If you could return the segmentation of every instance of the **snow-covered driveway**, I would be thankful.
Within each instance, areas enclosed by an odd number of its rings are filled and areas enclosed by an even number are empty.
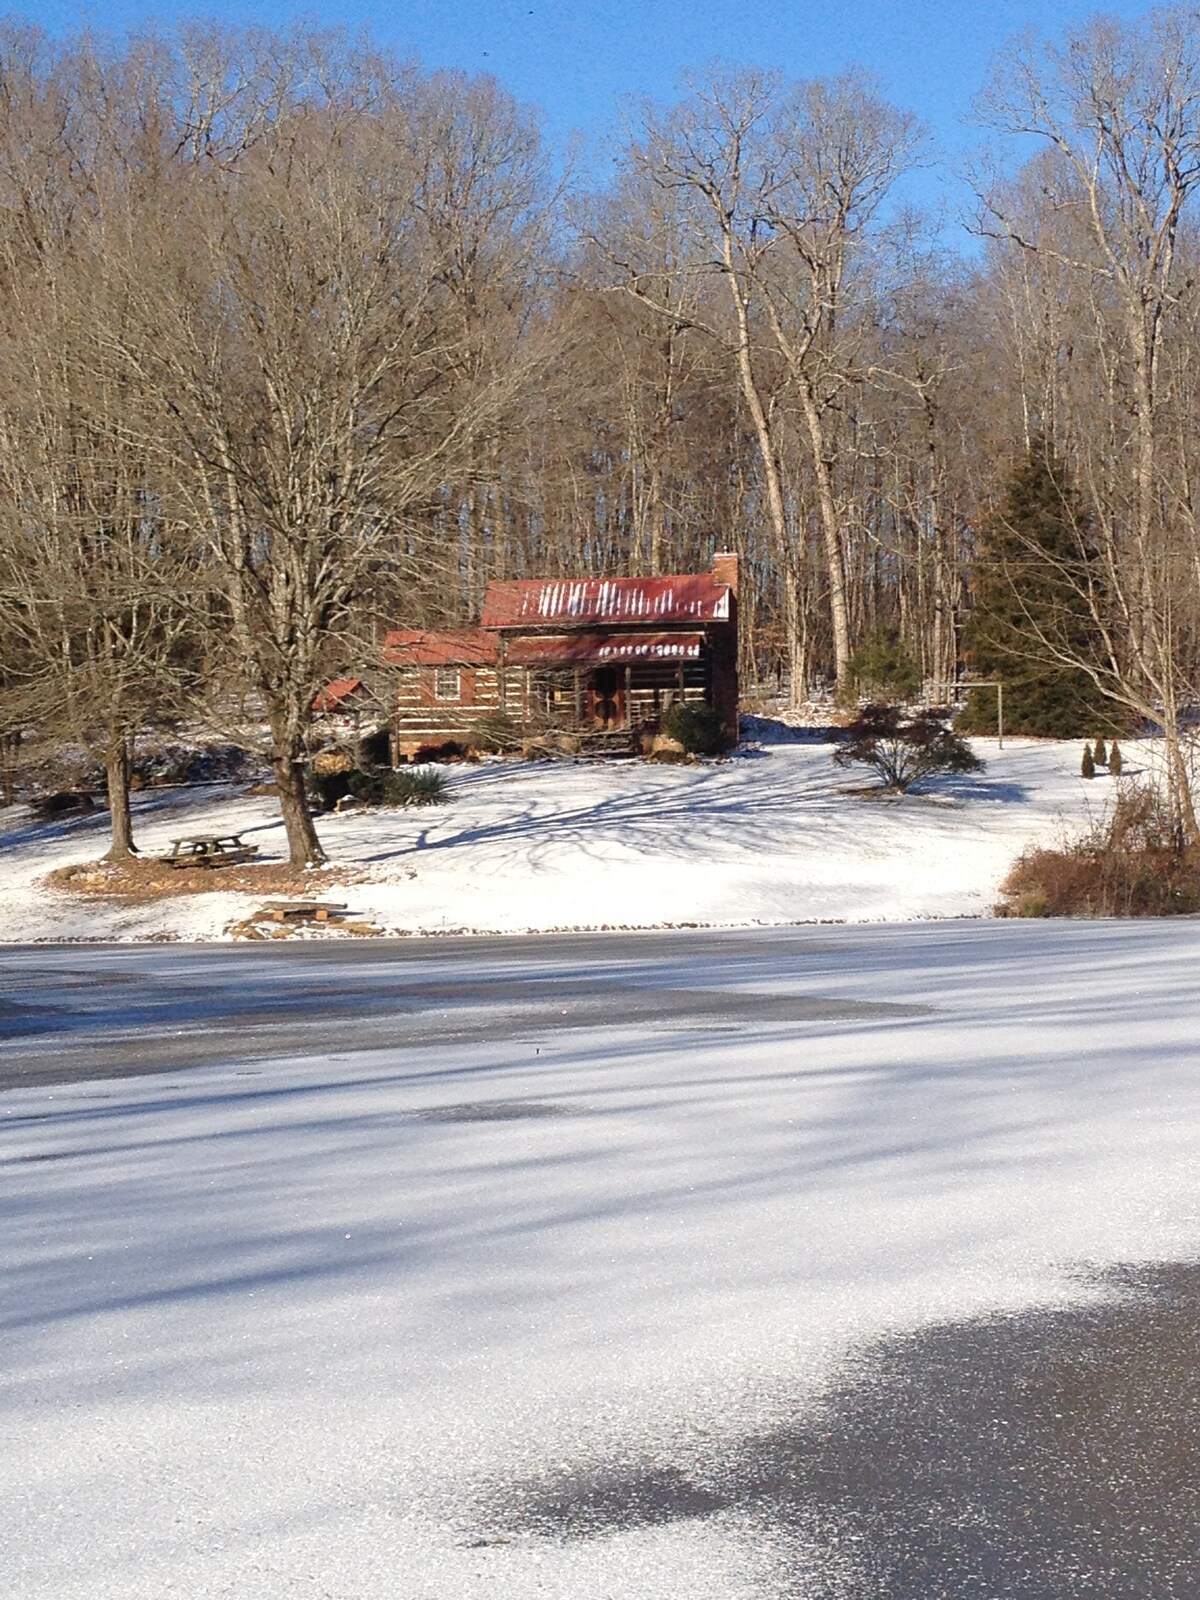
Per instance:
[[[355,947],[15,949],[0,953],[0,1074],[41,1076],[0,1096],[3,1259],[0,1531],[5,1599],[472,1600],[731,1600],[807,1593],[801,1573],[838,1560],[714,1496],[724,1463],[784,1416],[801,1414],[871,1339],[946,1319],[1086,1298],[1075,1267],[1200,1255],[1198,925],[1163,925],[989,923]],[[608,1517],[590,1537],[530,1515],[531,1496],[599,1474],[631,1479],[665,1505]]]

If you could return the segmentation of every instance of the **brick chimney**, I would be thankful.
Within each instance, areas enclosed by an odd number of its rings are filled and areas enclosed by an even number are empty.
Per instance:
[[[736,598],[738,589],[738,572],[739,558],[737,552],[717,552],[714,556],[712,574],[717,583],[728,585]]]

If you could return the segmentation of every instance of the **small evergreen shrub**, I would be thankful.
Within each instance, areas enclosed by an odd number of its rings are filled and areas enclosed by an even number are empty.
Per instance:
[[[350,792],[362,803],[392,807],[405,806],[425,806],[443,803],[448,795],[445,776],[434,767],[413,767],[371,774],[353,774]]]
[[[447,797],[446,779],[442,773],[431,766],[369,772],[355,771],[330,773],[309,773],[309,786],[322,805],[330,809],[347,794],[364,805],[394,806],[422,806],[443,803]]]
[[[1103,736],[1096,739],[1094,747],[1093,758],[1095,766],[1108,766],[1108,753]]]
[[[1090,744],[1085,743],[1081,763],[1081,777],[1089,780],[1095,778],[1096,774],[1095,762]]]
[[[1108,814],[1085,834],[1054,849],[1035,849],[1024,852],[1000,888],[1005,900],[996,908],[999,915],[1029,917],[1145,917],[1200,912],[1200,851],[1184,843],[1159,791],[1143,786],[1122,791]]]
[[[907,702],[917,696],[921,683],[919,666],[896,633],[882,628],[870,631],[850,657],[839,698],[852,704],[865,696],[880,701]]]
[[[719,714],[714,707],[706,704],[680,702],[670,707],[663,719],[663,732],[682,745],[685,753],[701,755],[717,755],[728,749],[731,741],[722,726]]]
[[[971,750],[966,741],[948,727],[943,716],[925,711],[908,718],[902,708],[896,705],[874,704],[864,707],[845,731],[845,739],[832,758],[840,766],[863,763],[878,773],[885,788],[904,793],[923,780],[937,774],[964,774],[983,770],[984,764]]]
[[[1123,757],[1118,744],[1114,738],[1110,749],[1108,765],[1110,774],[1116,777],[1121,776],[1123,771]]]

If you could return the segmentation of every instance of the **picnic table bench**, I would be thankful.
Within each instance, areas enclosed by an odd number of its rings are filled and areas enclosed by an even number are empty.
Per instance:
[[[348,908],[347,903],[301,900],[265,901],[260,914],[278,923],[293,922],[339,922],[343,919]]]
[[[218,836],[196,836],[174,839],[169,855],[162,859],[172,868],[215,868],[243,864],[253,861],[258,854],[258,845],[244,843],[239,834]]]
[[[350,913],[346,903],[298,898],[267,901],[255,912],[240,922],[232,925],[230,930],[236,939],[283,939],[295,934],[301,935],[328,932],[358,936],[381,936],[384,930],[375,924],[365,921],[356,913]],[[274,928],[264,929],[266,923],[275,923]]]

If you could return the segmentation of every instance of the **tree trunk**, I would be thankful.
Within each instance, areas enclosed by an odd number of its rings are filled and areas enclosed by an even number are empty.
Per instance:
[[[130,751],[128,742],[123,738],[107,751],[105,765],[108,803],[110,812],[111,838],[110,848],[102,859],[113,862],[128,859],[137,854],[133,839],[129,789],[130,771]]]
[[[649,532],[649,573],[656,576],[662,573],[667,536],[666,529],[666,510],[663,492],[661,464],[656,460],[648,469],[648,481],[646,499],[646,516]]]
[[[1163,709],[1165,788],[1168,807],[1178,838],[1178,844],[1182,849],[1194,845],[1200,836],[1192,793],[1190,774],[1179,731],[1179,712],[1169,698]]]
[[[817,491],[826,562],[835,659],[835,671],[839,686],[844,685],[850,656],[850,633],[846,586],[846,567],[842,531],[827,454],[824,426],[812,388],[802,379],[800,386],[800,396],[809,435],[812,462]]]
[[[723,228],[723,257],[738,333],[735,355],[740,388],[752,420],[767,492],[767,506],[778,561],[788,573],[793,567],[781,466],[771,421],[759,387],[753,361],[747,298],[741,287],[734,261],[732,236],[727,224]]]
[[[302,758],[295,752],[275,755],[272,762],[289,849],[289,865],[298,869],[322,864],[328,859],[317,836],[308,803],[304,782]]]
[[[793,565],[789,561],[784,574],[785,623],[787,630],[789,673],[789,707],[796,710],[808,700],[807,620],[804,612],[799,581]]]
[[[15,804],[15,790],[16,768],[21,737],[20,731],[0,735],[0,786],[2,786],[2,804],[7,807]]]

